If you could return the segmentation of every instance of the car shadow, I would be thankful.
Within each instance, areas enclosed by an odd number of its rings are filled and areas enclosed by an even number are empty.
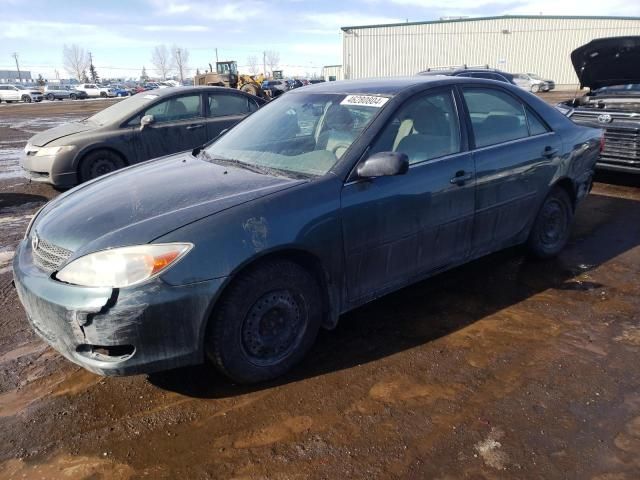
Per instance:
[[[210,366],[204,365],[176,369],[150,375],[148,380],[158,387],[196,398],[218,398],[232,396],[290,383],[371,362],[426,343],[450,334],[487,316],[516,304],[547,289],[572,290],[589,290],[603,287],[599,283],[573,280],[575,276],[593,269],[640,244],[640,230],[630,231],[629,224],[640,225],[640,201],[597,194],[591,194],[578,209],[569,244],[558,258],[544,261],[530,259],[522,247],[515,247],[493,254],[388,295],[342,316],[336,329],[332,331],[321,331],[315,345],[304,361],[288,374],[274,381],[252,386],[236,386]]]
[[[0,212],[5,209],[11,208],[18,207],[25,204],[36,203],[43,203],[49,201],[45,196],[32,194],[18,193],[10,193],[0,192]]]

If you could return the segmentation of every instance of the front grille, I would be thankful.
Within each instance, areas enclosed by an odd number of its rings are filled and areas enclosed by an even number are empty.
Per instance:
[[[601,154],[602,160],[612,161],[616,161],[632,165],[640,162],[640,134],[638,129],[622,129],[606,128],[604,134],[605,138],[604,149]]]
[[[52,244],[44,240],[40,239],[37,244],[37,248],[33,249],[33,260],[35,265],[46,272],[52,272],[58,270],[61,265],[70,257],[73,252],[58,246]]]

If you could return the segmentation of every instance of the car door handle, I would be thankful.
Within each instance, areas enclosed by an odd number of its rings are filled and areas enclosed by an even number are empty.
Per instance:
[[[542,155],[543,157],[547,158],[551,158],[557,154],[559,150],[552,147],[548,146],[543,150]]]
[[[455,176],[450,179],[450,183],[453,184],[460,186],[464,185],[469,180],[473,179],[473,173],[469,172],[465,172],[464,170],[460,170],[455,173]]]
[[[190,125],[186,127],[186,130],[193,130],[201,128],[205,127],[204,126],[204,124],[196,124],[194,125]]]

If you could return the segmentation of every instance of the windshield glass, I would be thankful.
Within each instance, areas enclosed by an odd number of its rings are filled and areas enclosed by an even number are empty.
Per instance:
[[[594,91],[594,93],[601,94],[633,94],[637,95],[640,94],[640,84],[626,84],[624,85],[618,85],[612,86],[602,87]]]
[[[141,107],[155,100],[158,96],[150,93],[146,94],[144,93],[129,97],[122,101],[118,102],[88,118],[87,121],[100,125],[104,125],[124,120],[134,113]]]
[[[386,101],[385,97],[337,94],[291,93],[273,101],[247,118],[205,150],[204,158],[214,162],[230,161],[237,164],[264,170],[273,170],[306,176],[317,176],[326,174],[342,156],[379,111]]]

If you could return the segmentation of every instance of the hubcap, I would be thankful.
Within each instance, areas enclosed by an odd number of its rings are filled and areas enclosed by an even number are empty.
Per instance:
[[[246,353],[251,359],[253,363],[260,365],[268,365],[277,363],[288,356],[298,345],[304,332],[304,320],[299,303],[290,290],[277,290],[264,295],[256,301],[247,314],[242,327],[241,338],[243,347]]]
[[[95,178],[102,175],[112,172],[116,168],[114,164],[110,159],[104,158],[99,158],[93,162],[91,170],[91,178]]]

